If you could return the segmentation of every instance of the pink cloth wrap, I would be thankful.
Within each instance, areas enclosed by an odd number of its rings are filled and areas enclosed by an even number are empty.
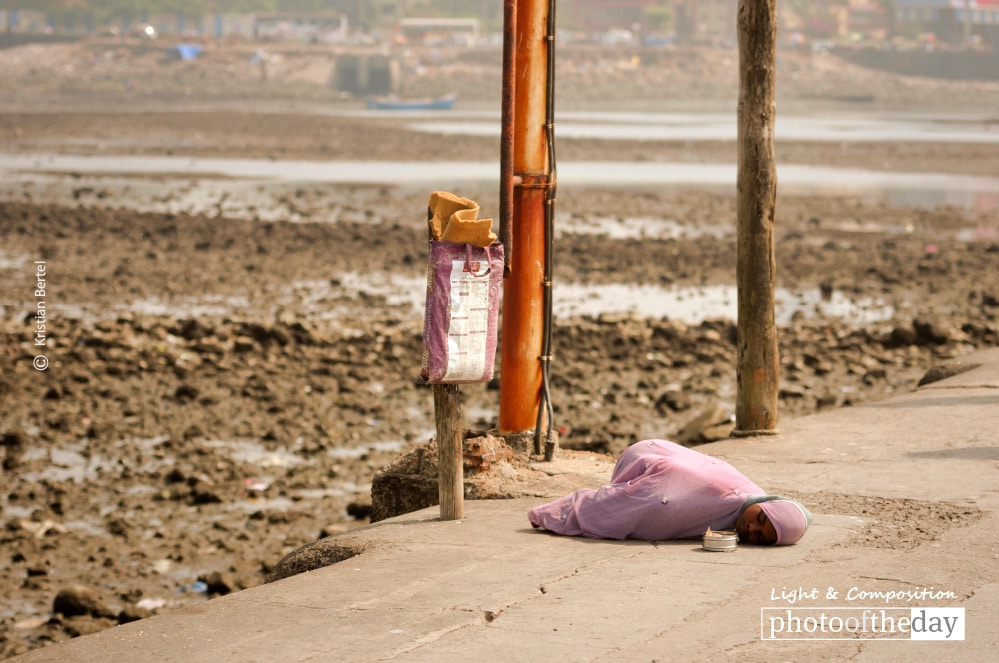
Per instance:
[[[809,524],[809,519],[802,507],[793,500],[780,499],[772,501],[760,502],[759,505],[776,529],[777,535],[776,545],[788,545],[796,543],[804,534]]]
[[[632,445],[619,457],[612,474],[611,483],[598,489],[581,489],[551,502],[531,508],[529,518],[533,524],[559,534],[611,539],[663,540],[700,537],[709,527],[714,530],[731,529],[749,497],[767,494],[762,489],[726,462],[665,440],[645,440]]]

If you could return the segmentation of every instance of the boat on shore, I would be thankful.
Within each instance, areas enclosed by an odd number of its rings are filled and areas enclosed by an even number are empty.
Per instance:
[[[369,97],[367,101],[367,108],[379,110],[447,110],[453,107],[457,99],[457,94],[452,93],[437,97],[415,97],[411,98],[394,95],[378,97]]]

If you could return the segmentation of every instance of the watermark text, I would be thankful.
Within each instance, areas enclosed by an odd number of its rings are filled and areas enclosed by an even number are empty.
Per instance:
[[[761,640],[823,640],[846,639],[913,640],[933,640],[956,641],[965,640],[965,609],[961,607],[920,607],[898,608],[891,607],[877,608],[798,607],[794,608],[761,608]]]
[[[37,348],[47,348],[48,328],[47,289],[47,263],[43,260],[38,260],[33,263],[35,267],[34,282],[34,296],[35,302],[33,340],[33,346],[36,352],[32,362],[35,369],[43,371],[49,367],[49,361],[43,350]]]

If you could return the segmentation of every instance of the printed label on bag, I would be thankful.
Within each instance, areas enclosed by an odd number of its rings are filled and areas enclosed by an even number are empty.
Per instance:
[[[488,262],[453,260],[450,274],[451,314],[448,332],[448,361],[443,381],[475,380],[481,377],[486,367],[487,339],[489,323],[489,294]]]

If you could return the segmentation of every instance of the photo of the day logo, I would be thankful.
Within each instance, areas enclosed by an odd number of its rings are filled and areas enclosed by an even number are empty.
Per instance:
[[[844,639],[920,640],[964,641],[965,637],[965,609],[952,607],[874,608],[765,608],[761,609],[761,640],[821,640]]]

